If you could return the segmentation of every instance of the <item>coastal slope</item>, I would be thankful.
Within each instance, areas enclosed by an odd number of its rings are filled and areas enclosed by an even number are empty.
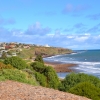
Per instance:
[[[33,86],[22,83],[17,82],[13,81],[11,81],[7,80],[9,81],[0,82],[0,100],[90,100],[90,99],[83,97],[68,93],[59,91],[57,90],[52,89],[39,86]]]

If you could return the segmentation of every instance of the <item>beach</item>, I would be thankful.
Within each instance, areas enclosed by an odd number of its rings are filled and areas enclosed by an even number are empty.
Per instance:
[[[74,72],[74,70],[70,67],[74,67],[78,65],[77,64],[69,63],[65,63],[63,64],[59,62],[45,62],[46,65],[51,66],[52,66],[57,73],[61,72],[65,73],[63,72]]]

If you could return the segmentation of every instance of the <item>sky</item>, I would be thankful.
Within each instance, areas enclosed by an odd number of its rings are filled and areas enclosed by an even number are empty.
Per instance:
[[[0,0],[0,42],[16,42],[32,44],[45,45],[49,44],[48,45],[50,46],[68,48],[73,50],[90,49],[100,49],[100,0]]]

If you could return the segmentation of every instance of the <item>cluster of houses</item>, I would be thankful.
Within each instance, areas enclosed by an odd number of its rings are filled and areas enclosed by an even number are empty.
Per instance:
[[[15,42],[5,43],[7,42],[1,42],[0,45],[0,58],[4,52],[8,55],[6,56],[17,56],[16,52],[12,52],[13,53],[9,55],[8,52],[12,50],[14,51],[18,51],[17,52],[19,51],[22,51],[22,48],[29,49],[30,49],[31,46],[41,46],[39,45],[31,44],[27,44]],[[43,47],[51,47],[47,45],[46,45]]]
[[[9,56],[16,56],[17,56],[16,52],[13,52],[9,55],[8,52],[12,50],[13,51],[22,51],[22,48],[28,48],[26,49],[30,48],[30,45],[23,44],[21,43],[13,42],[9,43],[4,42],[0,43],[0,57],[2,57],[2,54],[5,52],[9,58]]]

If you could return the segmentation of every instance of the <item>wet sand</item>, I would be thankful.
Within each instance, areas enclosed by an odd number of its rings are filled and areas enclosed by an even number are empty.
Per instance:
[[[56,72],[74,72],[74,70],[70,67],[74,67],[78,65],[76,64],[72,64],[70,63],[64,64],[57,62],[58,63],[54,62],[45,62],[46,65],[51,66],[55,69]],[[70,70],[70,68],[71,68],[71,69]]]

